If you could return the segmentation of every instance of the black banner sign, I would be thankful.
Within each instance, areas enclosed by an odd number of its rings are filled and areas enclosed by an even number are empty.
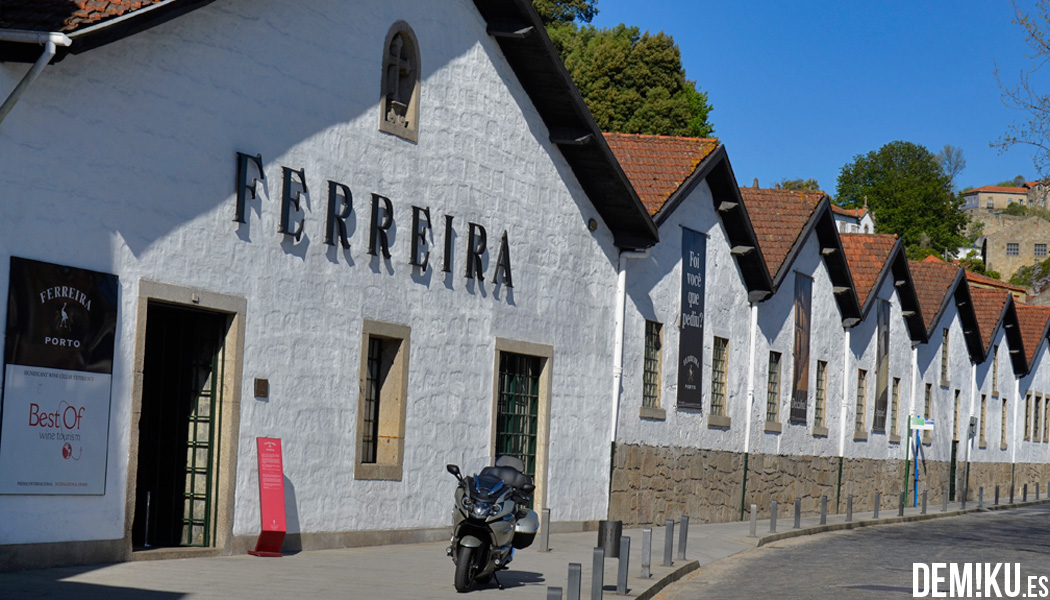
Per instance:
[[[118,280],[115,275],[13,257],[11,261],[5,352],[5,363],[87,372],[111,374],[117,313]]]
[[[790,416],[790,424],[805,424],[807,420],[811,317],[812,291],[812,279],[796,272],[794,307],[794,374]]]
[[[681,307],[679,331],[679,352],[677,398],[677,405],[681,407],[702,409],[702,363],[704,332],[704,301],[705,295],[706,235],[683,228],[682,247],[682,266]]]

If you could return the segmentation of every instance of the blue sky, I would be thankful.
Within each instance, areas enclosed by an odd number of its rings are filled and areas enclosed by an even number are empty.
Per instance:
[[[1005,81],[1014,81],[1026,61],[1027,48],[1009,2],[998,0],[844,2],[838,1],[810,1],[598,0],[599,13],[592,24],[602,28],[622,23],[671,34],[680,47],[688,79],[695,80],[714,108],[709,118],[728,153],[740,185],[750,186],[756,176],[763,188],[785,179],[816,178],[824,190],[834,195],[839,171],[855,157],[898,139],[918,143],[937,153],[946,143],[962,148],[968,165],[956,179],[956,187],[991,185],[1021,174],[1032,180],[1037,177],[1028,147],[1016,147],[1002,154],[988,146],[1013,122],[1023,120],[1024,115],[1003,105],[993,71],[998,64]]]

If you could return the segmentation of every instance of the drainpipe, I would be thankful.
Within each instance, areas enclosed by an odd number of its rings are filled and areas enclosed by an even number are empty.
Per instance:
[[[57,46],[69,46],[71,42],[70,38],[64,34],[55,32],[41,32],[18,30],[0,30],[0,41],[20,43],[36,43],[44,46],[44,50],[37,60],[0,106],[0,122],[2,122],[27,89],[56,54]]]
[[[612,417],[610,431],[610,438],[611,444],[615,444],[617,434],[623,364],[623,357],[626,293],[626,264],[628,259],[639,259],[649,257],[650,250],[646,249],[642,251],[621,251],[619,255],[616,304],[615,311],[615,332],[613,374],[612,409]]]
[[[757,323],[758,309],[757,304],[753,303],[750,306],[750,335],[749,360],[745,415],[745,428],[743,452],[744,456],[741,499],[740,520],[743,521],[746,502],[748,472],[749,450],[753,413],[755,382],[756,348],[757,344]]]

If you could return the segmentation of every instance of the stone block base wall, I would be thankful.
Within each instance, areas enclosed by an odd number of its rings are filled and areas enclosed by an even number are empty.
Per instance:
[[[740,453],[679,447],[625,444],[616,446],[610,498],[609,519],[622,521],[626,526],[658,524],[687,514],[693,522],[722,522],[740,520],[742,498],[746,520],[751,503],[757,504],[759,519],[769,518],[771,500],[778,500],[778,519],[792,519],[795,498],[801,498],[803,515],[819,515],[821,495],[828,496],[828,514],[846,513],[848,495],[853,495],[853,512],[873,511],[875,491],[881,493],[880,512],[884,515],[896,514],[900,493],[905,490],[905,473],[907,469],[907,505],[916,499],[913,485],[914,463],[898,459],[842,459],[841,483],[839,479],[839,457],[827,457],[754,454],[748,456],[746,490],[744,478],[744,455]],[[1028,483],[1030,501],[1035,499],[1035,482],[1039,481],[1042,499],[1050,492],[1050,464],[971,463],[968,499],[976,502],[979,486],[985,486],[985,503],[991,503],[995,484],[1000,485],[1001,502],[1008,502],[1011,474],[1016,487],[1015,500],[1020,502],[1022,485]],[[928,489],[927,501],[930,511],[940,505],[949,489],[950,463],[928,461],[919,465],[919,503],[923,489]],[[956,499],[961,498],[966,463],[957,463]]]

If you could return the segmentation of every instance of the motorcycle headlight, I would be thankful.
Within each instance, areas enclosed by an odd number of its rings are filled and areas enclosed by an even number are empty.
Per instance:
[[[489,515],[493,505],[491,503],[483,502],[476,502],[473,508],[473,512],[475,516],[479,517],[483,517]]]

